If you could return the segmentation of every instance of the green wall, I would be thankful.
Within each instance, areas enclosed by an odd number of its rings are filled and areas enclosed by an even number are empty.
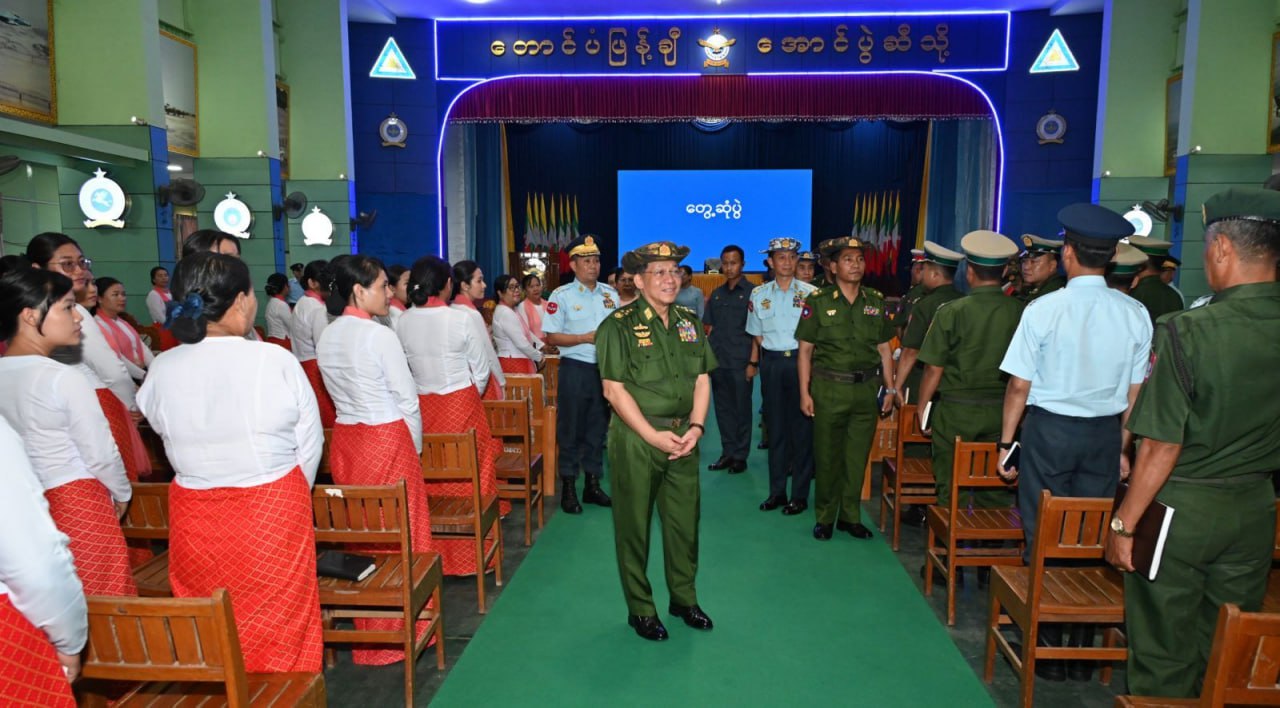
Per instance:
[[[200,157],[253,157],[260,149],[267,156],[278,157],[278,131],[276,126],[274,38],[270,4],[252,0],[219,0],[215,2],[198,2],[187,5],[187,14],[197,47],[198,89],[200,112]]]
[[[59,125],[126,125],[134,115],[154,125],[164,125],[164,119],[158,44],[156,40],[158,17],[156,0],[54,0],[54,44]]]
[[[26,163],[7,175],[0,176],[0,229],[3,235],[2,255],[19,254],[25,251],[26,245],[32,236],[43,231],[61,229],[57,170],[54,166]],[[4,147],[0,145],[0,152],[9,154]]]

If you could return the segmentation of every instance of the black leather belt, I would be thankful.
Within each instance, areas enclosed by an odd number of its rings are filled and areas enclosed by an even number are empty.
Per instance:
[[[667,416],[654,416],[643,414],[646,421],[655,428],[666,428],[677,429],[682,427],[689,422],[688,414],[679,417]]]
[[[878,367],[872,369],[848,371],[837,371],[815,366],[813,370],[813,375],[818,378],[829,381],[840,383],[862,383],[875,380],[880,376],[882,370]]]
[[[765,349],[761,348],[761,356],[764,358],[792,358],[798,355],[796,349],[783,351],[779,350],[778,351]]]
[[[984,406],[997,405],[1002,405],[1004,400],[1003,396],[999,397],[966,396],[941,393],[938,397],[939,402],[944,402],[960,405]]]

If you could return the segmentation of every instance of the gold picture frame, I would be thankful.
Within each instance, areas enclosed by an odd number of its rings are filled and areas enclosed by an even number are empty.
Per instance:
[[[1280,152],[1280,32],[1276,32],[1272,38],[1271,71],[1270,75],[1271,83],[1271,90],[1269,98],[1269,103],[1267,133],[1267,153],[1273,153]]]
[[[51,124],[57,122],[56,77],[53,22],[53,0],[5,0],[0,12],[4,19],[0,23],[0,66],[4,67],[0,72],[0,113]]]
[[[1166,83],[1166,92],[1165,111],[1166,109],[1164,152],[1164,176],[1171,176],[1175,174],[1177,169],[1178,134],[1180,125],[1180,111],[1182,72],[1178,72],[1169,78]]]
[[[188,40],[171,33],[160,30],[161,40],[162,89],[164,98],[165,124],[169,151],[192,157],[199,157],[199,105],[198,82],[198,58],[196,45]]]

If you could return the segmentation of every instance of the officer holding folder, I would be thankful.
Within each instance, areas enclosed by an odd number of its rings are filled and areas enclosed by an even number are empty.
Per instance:
[[[1275,281],[1280,253],[1280,191],[1233,188],[1212,196],[1204,205],[1204,271],[1214,295],[1208,306],[1163,316],[1157,324],[1149,374],[1126,426],[1142,439],[1127,494],[1113,517],[1106,558],[1123,571],[1134,571],[1134,530],[1153,499],[1175,509],[1155,581],[1131,572],[1125,577],[1125,612],[1129,643],[1128,692],[1145,696],[1197,697],[1205,673],[1220,605],[1235,602],[1245,611],[1259,611],[1265,593],[1275,538],[1276,511],[1272,475],[1280,466],[1280,401],[1273,386],[1261,385],[1258,378],[1280,369],[1280,285]]]

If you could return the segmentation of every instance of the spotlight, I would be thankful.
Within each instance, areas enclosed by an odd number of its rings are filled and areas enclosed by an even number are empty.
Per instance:
[[[346,180],[347,178],[346,174],[345,173],[341,173],[337,176],[339,180]]]
[[[1111,173],[1112,174],[1110,170],[1104,170],[1101,175],[1103,178],[1107,178],[1111,177]]]
[[[1191,153],[1196,154],[1200,153],[1202,151],[1202,147],[1200,145],[1196,145],[1191,149]]]
[[[183,171],[183,167],[181,165],[173,164],[167,164],[167,170],[171,172],[179,172]]]
[[[256,155],[259,157],[265,157],[266,155],[265,151],[261,150],[257,150]]]
[[[131,116],[130,121],[133,125],[144,126],[148,125],[147,121],[135,115],[136,116]]]

